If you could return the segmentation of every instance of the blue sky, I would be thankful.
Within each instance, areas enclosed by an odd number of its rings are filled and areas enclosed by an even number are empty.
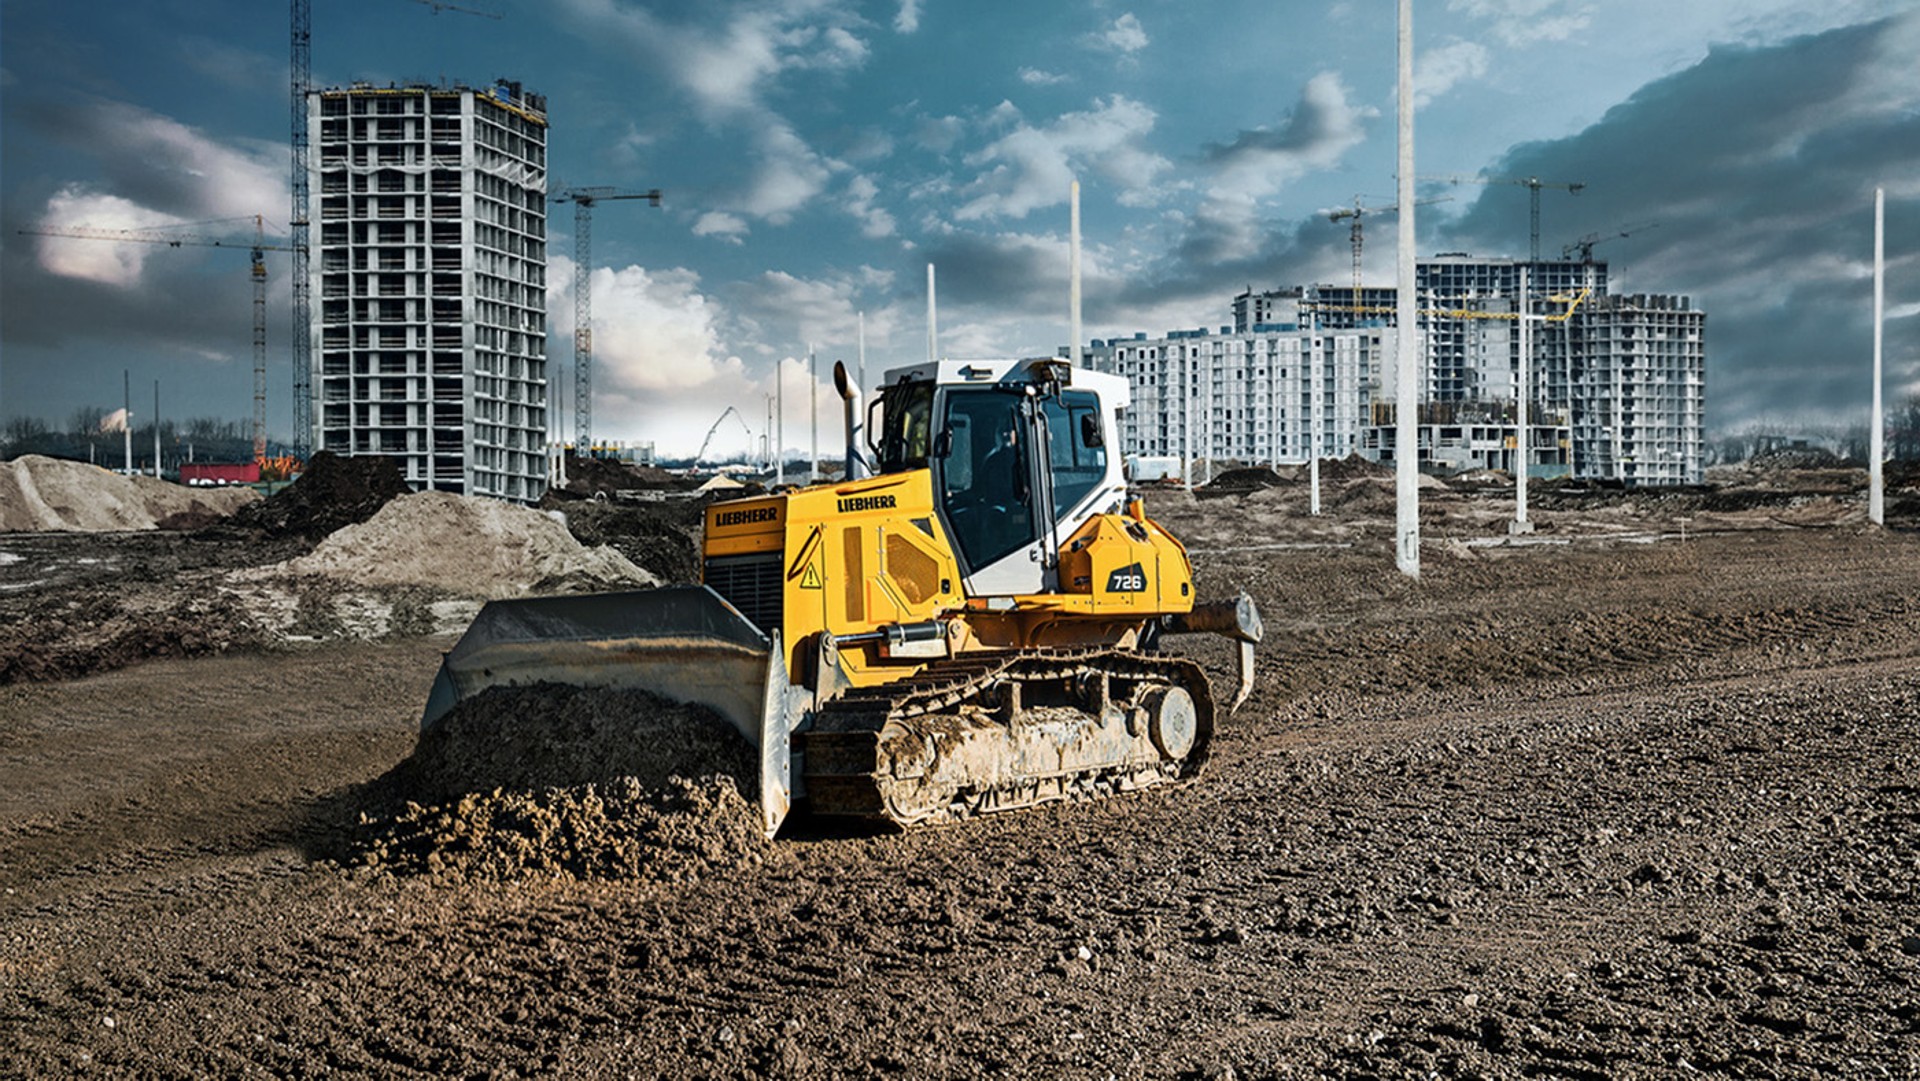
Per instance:
[[[854,357],[858,313],[865,313],[869,373],[925,355],[925,265],[938,266],[942,352],[953,356],[1042,355],[1066,344],[1067,181],[1082,181],[1087,338],[1224,324],[1235,291],[1350,278],[1349,231],[1326,212],[1355,202],[1386,207],[1395,193],[1393,4],[1123,0],[1068,5],[947,0],[690,2],[470,0],[494,19],[417,0],[312,0],[314,84],[517,80],[549,101],[551,184],[664,189],[664,207],[605,202],[594,214],[595,433],[689,453],[729,404],[761,429],[778,364],[786,374],[788,446],[806,446],[808,343],[830,360]],[[1541,192],[1543,252],[1597,232],[1617,290],[1684,293],[1709,312],[1709,429],[1863,421],[1870,356],[1872,189],[1888,190],[1889,393],[1920,393],[1920,10],[1912,1],[1421,0],[1415,4],[1418,174],[1540,178],[1586,186]],[[82,407],[118,405],[123,371],[132,369],[136,408],[158,378],[169,415],[251,416],[251,291],[243,252],[22,237],[36,225],[163,226],[261,214],[285,235],[289,118],[286,8],[232,0],[90,4],[0,1],[0,413],[64,421]],[[1520,185],[1423,183],[1419,250],[1525,255],[1528,192]],[[287,256],[270,253],[269,429],[289,431]],[[550,355],[560,372],[571,351],[572,212],[550,211]],[[1393,218],[1366,219],[1367,280],[1392,281]],[[730,419],[716,442],[746,444]]]

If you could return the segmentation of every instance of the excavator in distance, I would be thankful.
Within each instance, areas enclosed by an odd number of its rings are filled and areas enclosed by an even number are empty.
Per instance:
[[[1049,360],[931,361],[887,372],[874,405],[880,412],[872,475],[859,477],[858,393],[839,364],[834,381],[847,404],[848,474],[839,482],[715,503],[706,510],[701,585],[489,602],[444,659],[422,718],[429,731],[461,700],[493,686],[548,682],[638,689],[711,708],[757,749],[759,809],[769,838],[793,809],[908,827],[1164,784],[1193,776],[1207,760],[1217,709],[1205,672],[1193,661],[1158,649],[1164,635],[1213,632],[1237,642],[1238,684],[1229,711],[1249,693],[1261,621],[1251,597],[1198,601],[1185,548],[1126,495],[1116,423],[1131,397],[1126,379]]]

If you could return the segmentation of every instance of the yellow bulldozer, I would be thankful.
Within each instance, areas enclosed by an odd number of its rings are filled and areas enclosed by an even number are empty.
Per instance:
[[[861,425],[858,394],[839,365],[834,379],[846,404],[847,472],[843,481],[716,503],[705,512],[702,585],[490,602],[445,658],[422,719],[428,731],[462,699],[495,685],[551,682],[639,689],[712,709],[758,750],[761,821],[771,837],[793,808],[908,826],[1152,786],[1193,776],[1206,761],[1217,707],[1201,666],[1158,649],[1164,635],[1203,632],[1237,640],[1236,708],[1250,690],[1260,617],[1248,596],[1199,603],[1185,549],[1126,495],[1116,424],[1131,395],[1125,379],[1045,359],[925,363],[888,372]]]

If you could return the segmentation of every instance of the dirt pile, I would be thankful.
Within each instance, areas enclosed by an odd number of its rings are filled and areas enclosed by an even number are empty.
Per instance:
[[[758,812],[742,794],[736,778],[752,778],[757,770],[751,750],[730,725],[704,708],[669,702],[642,691],[546,685],[491,689],[464,702],[420,739],[413,755],[374,787],[386,804],[363,813],[346,862],[388,874],[470,881],[496,881],[533,877],[678,883],[703,877],[715,868],[759,864],[771,851],[758,826]]]
[[[569,455],[564,463],[568,484],[549,491],[560,497],[590,498],[597,495],[609,496],[622,491],[645,490],[688,490],[692,487],[684,479],[657,467],[632,464],[616,460],[593,458],[584,459]]]
[[[568,530],[584,546],[608,546],[665,582],[685,583],[699,581],[700,547],[706,506],[713,500],[704,496],[650,501],[545,499],[540,506],[563,513]]]
[[[656,578],[610,548],[584,548],[559,521],[537,511],[495,500],[424,491],[394,499],[366,521],[339,529],[324,540],[309,554],[261,570],[238,572],[238,578],[321,575],[364,585],[415,585],[495,599],[534,593],[576,592],[659,584]]]
[[[344,457],[323,450],[314,454],[297,480],[290,486],[234,515],[235,523],[276,537],[293,535],[317,540],[345,527],[369,520],[388,502],[410,491],[394,459],[382,457]]]
[[[1229,469],[1217,475],[1208,483],[1195,489],[1196,496],[1203,498],[1214,498],[1227,495],[1241,495],[1269,488],[1285,485],[1288,481],[1273,470],[1265,467]]]
[[[145,476],[126,477],[90,464],[32,455],[0,463],[0,532],[95,532],[195,528],[223,517],[258,499],[257,493],[245,488],[195,489]]]

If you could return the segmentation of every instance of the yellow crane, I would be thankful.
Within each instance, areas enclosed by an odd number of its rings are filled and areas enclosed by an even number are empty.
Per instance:
[[[267,243],[264,238],[264,223],[260,215],[192,224],[183,228],[202,229],[249,220],[255,228],[252,242],[205,233],[158,228],[116,229],[82,226],[19,229],[20,234],[129,243],[159,244],[173,247],[196,246],[249,249],[253,290],[253,390],[254,394],[253,449],[256,462],[266,459],[265,417],[265,397],[266,330],[265,324],[267,272],[264,257],[266,251],[296,251],[294,246]]]

